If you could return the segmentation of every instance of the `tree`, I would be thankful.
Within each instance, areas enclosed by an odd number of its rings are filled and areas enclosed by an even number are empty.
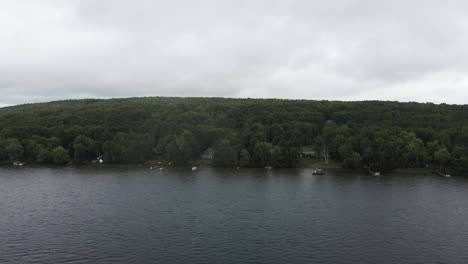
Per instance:
[[[360,154],[355,152],[354,152],[349,156],[345,157],[343,161],[343,166],[344,168],[355,169],[360,168],[362,164],[362,158]]]
[[[222,140],[216,144],[215,151],[213,159],[213,165],[217,166],[228,167],[232,167],[237,166],[238,161],[237,156],[238,158],[238,154],[234,147],[232,147],[229,141],[230,140],[223,139],[225,140]]]
[[[24,151],[23,147],[19,141],[15,138],[10,138],[12,139],[8,139],[7,142],[6,146],[4,147],[5,151],[7,154],[10,161],[13,161],[21,159],[23,155]]]
[[[125,146],[126,154],[124,162],[131,163],[142,163],[153,156],[152,149],[153,144],[154,146],[154,139],[149,136],[148,134],[144,133],[130,133],[128,136],[128,141]]]
[[[0,138],[0,160],[4,160],[8,159],[8,155],[5,150],[5,148],[7,144],[7,140],[1,137]]]
[[[35,146],[36,162],[41,163],[46,163],[51,162],[51,156],[49,151],[47,147],[41,144],[38,144]]]
[[[323,126],[321,135],[315,139],[314,143],[315,143],[317,149],[321,149],[321,156],[324,160],[325,163],[329,163],[328,162],[330,158],[330,148],[333,147],[333,141],[337,134],[337,127],[336,123],[332,121],[329,121]]]
[[[280,147],[278,146],[274,146],[271,152],[272,160],[272,165],[275,167],[283,168],[287,168],[296,167],[297,164],[299,159],[299,149],[295,147],[290,147],[284,146]]]
[[[90,161],[103,154],[106,162],[123,163],[139,163],[156,159],[170,161],[182,165],[198,159],[201,151],[211,147],[225,149],[218,153],[216,164],[233,164],[237,158],[240,166],[262,166],[291,167],[297,163],[297,148],[313,145],[318,155],[326,161],[330,159],[343,162],[343,166],[354,167],[361,163],[375,168],[390,169],[401,167],[421,167],[430,164],[447,170],[468,173],[466,162],[468,158],[468,105],[444,105],[371,101],[361,102],[316,101],[304,100],[193,98],[172,98],[154,97],[101,100],[78,100],[16,106],[0,109],[0,163],[11,159],[53,163],[52,151],[61,145],[76,162]],[[215,146],[222,140],[229,140],[229,145]]]
[[[165,148],[165,155],[167,160],[174,163],[176,165],[184,165],[190,162],[192,154],[192,150],[190,146],[182,135],[180,135],[176,137],[175,136],[174,140],[168,143]]]
[[[286,167],[285,162],[283,155],[282,150],[279,146],[272,146],[271,150],[270,151],[271,161],[270,165],[274,167]]]
[[[442,170],[443,166],[450,160],[450,153],[447,149],[446,147],[442,147],[442,148],[435,152],[434,157],[437,162],[438,160],[438,162],[440,166],[440,170]]]
[[[401,157],[402,159],[401,163],[405,165],[405,167],[424,167],[427,162],[429,158],[426,150],[425,150],[423,141],[417,137],[415,133],[402,132],[401,137],[403,140],[402,152],[403,152]]]
[[[58,146],[51,151],[51,154],[52,162],[56,164],[63,164],[68,162],[69,160],[68,152],[62,146]]]
[[[353,150],[351,144],[347,143],[342,145],[339,147],[340,158],[343,160],[352,156],[353,152]]]
[[[254,166],[259,167],[271,166],[272,160],[272,144],[265,142],[259,142],[255,144],[255,145],[253,153],[252,160]]]
[[[250,159],[250,155],[247,149],[242,149],[240,153],[239,161],[239,165],[242,167],[249,167],[251,162]]]
[[[94,148],[95,144],[94,140],[86,136],[82,135],[76,137],[72,144],[74,152],[73,157],[76,162],[82,162],[88,160],[95,159],[97,153],[96,153]]]
[[[125,162],[127,159],[127,149],[126,147],[112,141],[105,141],[103,145],[103,153],[104,151],[103,157],[106,162],[112,163],[116,163]]]

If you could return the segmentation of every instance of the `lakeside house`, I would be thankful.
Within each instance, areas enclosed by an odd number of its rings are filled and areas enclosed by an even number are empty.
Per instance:
[[[303,158],[312,158],[317,157],[317,155],[315,151],[304,151],[300,152],[300,157]]]
[[[203,159],[207,159],[209,160],[213,159],[214,153],[215,151],[211,147],[207,149],[201,154],[201,158]]]

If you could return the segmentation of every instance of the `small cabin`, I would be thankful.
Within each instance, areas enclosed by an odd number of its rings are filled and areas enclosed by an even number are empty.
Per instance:
[[[300,152],[300,157],[303,158],[312,158],[317,157],[316,152],[314,151],[304,151]]]
[[[207,159],[209,160],[213,159],[214,154],[214,150],[211,148],[206,149],[201,155],[202,160],[203,159]]]

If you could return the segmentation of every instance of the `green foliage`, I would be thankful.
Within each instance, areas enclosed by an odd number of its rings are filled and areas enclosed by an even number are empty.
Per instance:
[[[249,167],[251,163],[250,159],[250,155],[247,149],[242,149],[240,153],[239,161],[239,165],[242,167]]]
[[[124,146],[120,144],[113,141],[105,141],[102,147],[104,160],[109,163],[122,163],[126,161],[127,159],[127,148]]]
[[[61,146],[58,146],[51,151],[50,155],[53,163],[58,164],[63,164],[68,162],[69,160],[68,152]]]
[[[360,168],[362,165],[362,158],[360,154],[355,152],[354,152],[350,155],[345,157],[343,161],[343,165],[341,165],[345,168],[354,169]]]
[[[297,164],[299,160],[299,155],[300,149],[295,147],[288,147],[286,146],[280,147],[277,146],[272,149],[272,166],[275,167],[296,167]]]
[[[257,167],[261,167],[272,166],[272,154],[277,150],[273,148],[273,144],[266,142],[257,142],[254,147],[253,154],[252,158],[253,166]]]
[[[6,141],[6,145],[4,146],[4,150],[6,153],[10,161],[14,161],[19,160],[23,157],[24,151],[24,149],[21,143],[15,138],[11,138]]]
[[[434,157],[436,161],[440,164],[440,169],[442,169],[445,164],[450,160],[450,154],[446,147],[443,147],[434,153]]]
[[[95,142],[93,139],[83,135],[81,135],[76,137],[72,144],[73,154],[74,161],[79,162],[88,161],[96,158],[96,154],[95,147],[96,147]]]
[[[36,161],[39,163],[47,163],[52,161],[50,153],[47,147],[41,144],[37,144],[35,147]]]
[[[150,160],[164,160],[175,164],[184,165],[198,160],[202,151],[210,147],[216,149],[213,163],[218,166],[287,167],[296,167],[301,146],[310,146],[326,164],[334,161],[348,168],[358,168],[364,166],[381,169],[391,169],[399,167],[436,167],[459,173],[467,173],[468,147],[468,106],[458,105],[385,102],[374,101],[356,102],[263,99],[183,98],[152,97],[103,100],[71,100],[0,108],[0,162],[22,160],[41,163],[63,163],[67,157],[78,163],[91,161],[102,155],[105,162],[114,163],[140,163]]]
[[[188,163],[195,158],[195,154],[199,154],[198,146],[191,132],[187,131],[183,131],[182,133],[177,136],[168,136],[168,138],[162,141],[166,143],[163,148],[165,160],[172,163],[176,165],[183,165]]]
[[[231,144],[229,140],[224,139],[217,143],[213,159],[213,165],[217,166],[228,167],[234,167],[238,165],[238,153],[234,147]]]

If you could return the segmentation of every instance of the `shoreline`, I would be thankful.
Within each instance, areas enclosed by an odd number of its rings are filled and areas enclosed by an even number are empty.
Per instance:
[[[21,166],[16,166],[10,163],[6,164],[0,164],[0,168],[51,168],[63,168],[67,167],[72,168],[108,168],[113,167],[132,168],[140,168],[146,170],[151,170],[149,164],[48,164],[26,163]],[[358,169],[354,170],[333,166],[323,166],[323,164],[316,164],[312,165],[308,164],[300,164],[299,166],[290,168],[274,168],[252,167],[218,167],[206,164],[198,165],[198,169],[202,169],[205,167],[216,169],[239,170],[247,169],[260,170],[300,170],[304,169],[308,170],[316,168],[320,168],[325,171],[332,171],[353,174],[353,173],[366,174],[370,174],[364,169]],[[428,168],[399,168],[387,171],[381,176],[400,174],[429,175],[434,175],[433,169]],[[172,165],[163,167],[165,169],[171,168],[176,169],[190,170],[193,166],[192,165],[176,166]],[[468,174],[458,174],[454,176],[468,176]]]

